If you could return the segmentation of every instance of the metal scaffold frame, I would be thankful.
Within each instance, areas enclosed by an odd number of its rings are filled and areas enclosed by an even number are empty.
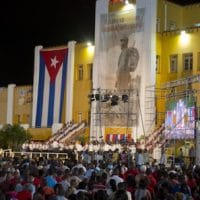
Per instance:
[[[125,134],[127,134],[128,130],[128,128],[137,123],[138,118],[136,110],[137,112],[138,103],[139,99],[137,90],[133,89],[121,90],[119,91],[115,90],[103,89],[97,88],[99,89],[93,89],[92,93],[89,95],[91,102],[91,117],[92,121],[91,122],[91,126],[93,127],[93,131],[91,140],[97,140],[102,139],[104,134],[103,129],[105,127],[113,127],[113,124],[117,126],[116,122],[118,118],[123,120],[121,124],[127,130]],[[129,109],[132,107],[134,109]]]
[[[166,102],[170,99],[173,98],[181,98],[186,97],[189,95],[194,95],[196,99],[199,94],[200,96],[200,89],[193,88],[193,85],[196,84],[200,83],[200,75],[195,75],[193,76],[192,76],[164,83],[161,88],[156,88],[153,86],[146,88],[146,92],[145,90],[146,96],[145,106],[146,114],[146,120],[145,118],[146,123],[146,127],[149,127],[155,123],[155,125],[160,125],[165,122],[164,121],[165,116],[165,112],[160,112],[156,110],[156,106],[157,102],[161,100],[161,99]],[[199,109],[198,110],[198,112],[197,113],[199,117],[199,113],[200,115]],[[197,108],[199,107],[197,104]]]
[[[165,105],[171,101],[172,100],[186,99],[186,102],[190,102],[192,98],[194,102],[195,109],[195,113],[194,124],[195,124],[194,131],[194,145],[196,149],[197,139],[196,140],[197,129],[197,123],[199,122],[200,114],[200,106],[199,102],[200,98],[200,91],[199,87],[200,81],[200,75],[198,74],[199,75],[195,75],[176,80],[163,84],[161,90],[165,91]],[[172,155],[173,161],[174,162],[175,162],[176,144],[176,140],[175,138],[170,140],[168,140],[165,135],[165,141],[164,148],[167,147],[172,141],[172,148],[174,148]],[[170,132],[175,128],[179,122],[177,122],[177,123],[174,127]],[[182,139],[186,144],[186,138]],[[180,119],[184,121],[184,118]]]
[[[128,128],[130,126],[129,119],[134,118],[136,124],[139,119],[139,115],[140,111],[139,106],[139,96],[137,90],[124,90],[118,91],[98,88],[92,90],[92,95],[89,96],[91,100],[93,97],[91,108],[91,112],[92,118],[91,125],[93,128],[92,140],[98,140],[99,138],[103,138],[104,133],[102,127],[109,126],[113,125],[105,121],[105,116],[112,116],[114,121],[115,116],[126,116],[126,125],[123,125]],[[160,127],[165,122],[165,118],[166,110],[160,111],[157,110],[157,104],[159,101],[163,101],[165,106],[170,99],[175,98],[183,98],[192,95],[196,98],[196,103],[198,97],[200,100],[200,87],[194,85],[200,83],[200,74],[192,76],[164,83],[161,88],[156,88],[152,86],[147,87],[145,93],[145,109],[144,126],[143,126],[145,133],[146,137],[156,129],[156,127]],[[112,97],[117,96],[118,98],[117,102],[122,102],[122,96],[126,93],[128,97],[128,101],[124,103],[125,108],[126,107],[125,111],[110,109],[108,112],[103,109],[108,102],[111,101]],[[199,119],[200,113],[200,109],[198,104],[196,104],[197,112],[196,119]],[[118,104],[110,107],[117,108]],[[132,110],[126,108],[134,107],[135,108]],[[133,110],[138,108],[137,112]],[[108,97],[108,100],[104,99]]]

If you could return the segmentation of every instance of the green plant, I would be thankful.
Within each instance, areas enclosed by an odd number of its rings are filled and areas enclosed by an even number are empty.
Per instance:
[[[24,143],[31,140],[31,134],[29,132],[19,125],[18,124],[14,125],[7,124],[3,126],[3,127],[0,131],[0,147],[4,149],[8,149],[7,148],[14,150],[20,150],[23,143]]]

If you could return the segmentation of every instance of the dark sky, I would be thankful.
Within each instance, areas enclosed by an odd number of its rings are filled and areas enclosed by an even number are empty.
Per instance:
[[[177,4],[185,6],[183,5],[189,5],[197,3],[200,3],[200,0],[167,0]]]
[[[5,86],[10,83],[15,83],[18,85],[32,84],[33,80],[34,47],[37,45],[42,45],[45,47],[56,46],[66,44],[69,40],[74,40],[78,42],[82,42],[90,40],[94,40],[95,9],[95,4],[96,0],[58,0],[54,1],[48,0],[23,0],[15,1],[10,0],[1,2],[0,11],[0,66],[0,87]]]

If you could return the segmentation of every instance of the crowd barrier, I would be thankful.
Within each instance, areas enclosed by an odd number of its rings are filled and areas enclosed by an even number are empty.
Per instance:
[[[63,153],[49,152],[22,152],[24,151],[19,152],[8,150],[4,150],[3,155],[5,157],[13,157],[26,156],[31,159],[31,158],[38,157],[46,157],[47,159],[51,158],[55,158],[57,159],[59,158],[66,159],[68,158],[68,154],[67,153]]]

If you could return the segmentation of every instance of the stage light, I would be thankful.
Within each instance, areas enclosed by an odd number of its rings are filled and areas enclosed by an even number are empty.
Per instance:
[[[100,94],[95,94],[95,100],[98,101],[100,100]]]
[[[111,106],[119,105],[118,104],[119,97],[117,95],[113,95],[111,98]]]
[[[124,2],[127,6],[129,3],[129,1],[128,0],[124,0]]]
[[[92,44],[91,42],[87,42],[87,46],[89,47],[93,45]]]
[[[129,99],[128,95],[124,94],[122,96],[122,101],[125,102],[123,103],[128,102],[128,97]]]
[[[94,101],[95,99],[95,98],[94,94],[90,94],[89,96],[88,94],[89,99],[91,100],[89,101]]]
[[[110,100],[110,95],[109,94],[105,94],[103,95],[102,96],[101,102],[102,100],[102,102],[106,102]]]

